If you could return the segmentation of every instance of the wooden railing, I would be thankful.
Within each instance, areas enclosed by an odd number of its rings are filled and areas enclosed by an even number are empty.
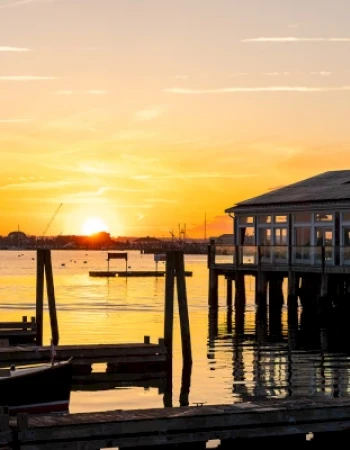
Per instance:
[[[256,266],[265,265],[308,266],[322,267],[327,266],[346,266],[350,267],[350,246],[333,246],[329,245],[321,246],[290,246],[286,245],[276,246],[250,245],[241,245],[221,244],[219,245],[211,243],[208,252],[209,258],[208,265],[215,264],[230,264],[236,266]]]
[[[36,321],[35,317],[31,317],[31,321],[28,321],[27,316],[23,316],[22,321],[16,322],[0,322],[0,345],[5,346],[10,344],[23,343],[30,343],[35,341],[36,333]]]

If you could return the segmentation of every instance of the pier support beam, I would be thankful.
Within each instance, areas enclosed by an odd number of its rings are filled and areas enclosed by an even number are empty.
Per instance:
[[[259,271],[256,276],[256,289],[255,296],[256,294],[255,301],[257,305],[263,304],[266,304],[267,300],[267,285],[268,285],[266,273],[262,271]]]
[[[242,273],[238,271],[236,274],[235,281],[235,308],[244,309],[245,307],[246,300],[245,283],[245,278],[244,273]]]
[[[297,344],[298,322],[298,298],[297,294],[298,290],[299,278],[295,272],[289,270],[288,279],[288,298],[287,302],[288,308],[288,342],[290,350],[296,349]]]
[[[209,269],[209,297],[208,302],[209,306],[212,306],[217,307],[218,305],[218,275],[216,271],[212,269]]]
[[[269,283],[269,303],[268,301],[269,309],[269,332],[270,338],[275,339],[280,339],[282,335],[282,307],[284,302],[283,293],[283,276],[278,274],[270,274]]]
[[[229,275],[227,275],[226,278],[226,285],[227,289],[226,302],[227,307],[232,307],[232,281],[233,281],[231,276]]]

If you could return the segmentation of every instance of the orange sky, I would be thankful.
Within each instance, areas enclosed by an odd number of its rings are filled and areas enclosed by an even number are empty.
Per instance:
[[[146,235],[170,237],[170,232],[185,226],[189,237],[204,237],[204,221],[206,216],[207,237],[231,231],[231,221],[223,211],[239,201],[328,170],[349,169],[350,163],[348,116],[350,108],[350,33],[348,29],[350,6],[348,0],[263,0],[237,2],[230,0],[181,0],[174,2],[159,0],[0,0],[0,137],[1,159],[0,234],[5,235],[19,227],[24,233],[41,235],[61,202],[63,204],[49,228],[48,234],[80,234],[87,219],[92,216],[114,235]]]

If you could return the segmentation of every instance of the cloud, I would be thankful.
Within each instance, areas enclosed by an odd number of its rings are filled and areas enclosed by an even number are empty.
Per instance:
[[[270,86],[262,87],[233,87],[213,89],[197,89],[175,88],[168,88],[163,90],[166,92],[176,94],[194,95],[211,94],[233,93],[237,93],[241,92],[245,93],[254,92],[302,92],[306,93],[319,92],[346,91],[350,91],[350,86],[328,87],[320,87],[298,86]]]
[[[99,95],[106,95],[107,93],[107,91],[103,90],[87,90],[83,91],[67,90],[59,90],[54,92],[54,93],[58,95],[66,95],[66,96],[78,94]]]
[[[134,114],[134,120],[139,121],[146,121],[153,120],[161,116],[162,116],[164,108],[163,107],[159,107],[157,108],[151,108],[145,109],[138,111]]]
[[[29,4],[40,3],[46,3],[48,4],[56,2],[60,0],[8,0],[5,4],[0,6],[0,9],[2,9],[20,6]]]
[[[278,42],[284,43],[305,42],[350,42],[350,37],[337,38],[331,37],[332,38],[313,37],[309,38],[299,37],[260,37],[256,38],[250,38],[242,39],[241,42],[268,42],[273,42],[271,43]]]
[[[34,81],[53,80],[57,80],[58,78],[59,77],[47,76],[42,76],[22,75],[17,75],[11,76],[13,75],[9,76],[0,76],[0,81],[19,81],[23,82]]]
[[[26,123],[34,121],[36,119],[28,118],[16,118],[12,119],[0,119],[0,124],[15,124]]]
[[[27,182],[10,184],[4,185],[0,187],[1,190],[33,190],[54,189],[58,189],[71,184],[71,182],[65,181],[36,181],[32,182]]]
[[[0,52],[27,52],[32,51],[28,48],[20,47],[4,46],[0,46]]]

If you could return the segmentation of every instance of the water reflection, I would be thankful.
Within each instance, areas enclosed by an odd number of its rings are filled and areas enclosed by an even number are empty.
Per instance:
[[[274,303],[275,308],[271,308],[267,302],[263,302],[252,311],[245,308],[225,308],[225,314],[220,314],[220,308],[209,308],[208,319],[208,360],[217,359],[218,352],[232,354],[232,393],[235,401],[242,401],[268,397],[309,396],[322,395],[334,397],[348,396],[350,391],[350,357],[344,345],[348,340],[348,333],[345,327],[340,331],[335,325],[335,314],[339,315],[338,310],[333,310],[324,315],[320,309],[303,307],[292,302],[287,306],[280,301]],[[246,316],[253,312],[255,319],[253,328],[251,321],[246,324]],[[224,320],[223,326],[219,320]],[[222,359],[229,359],[223,355]]]

